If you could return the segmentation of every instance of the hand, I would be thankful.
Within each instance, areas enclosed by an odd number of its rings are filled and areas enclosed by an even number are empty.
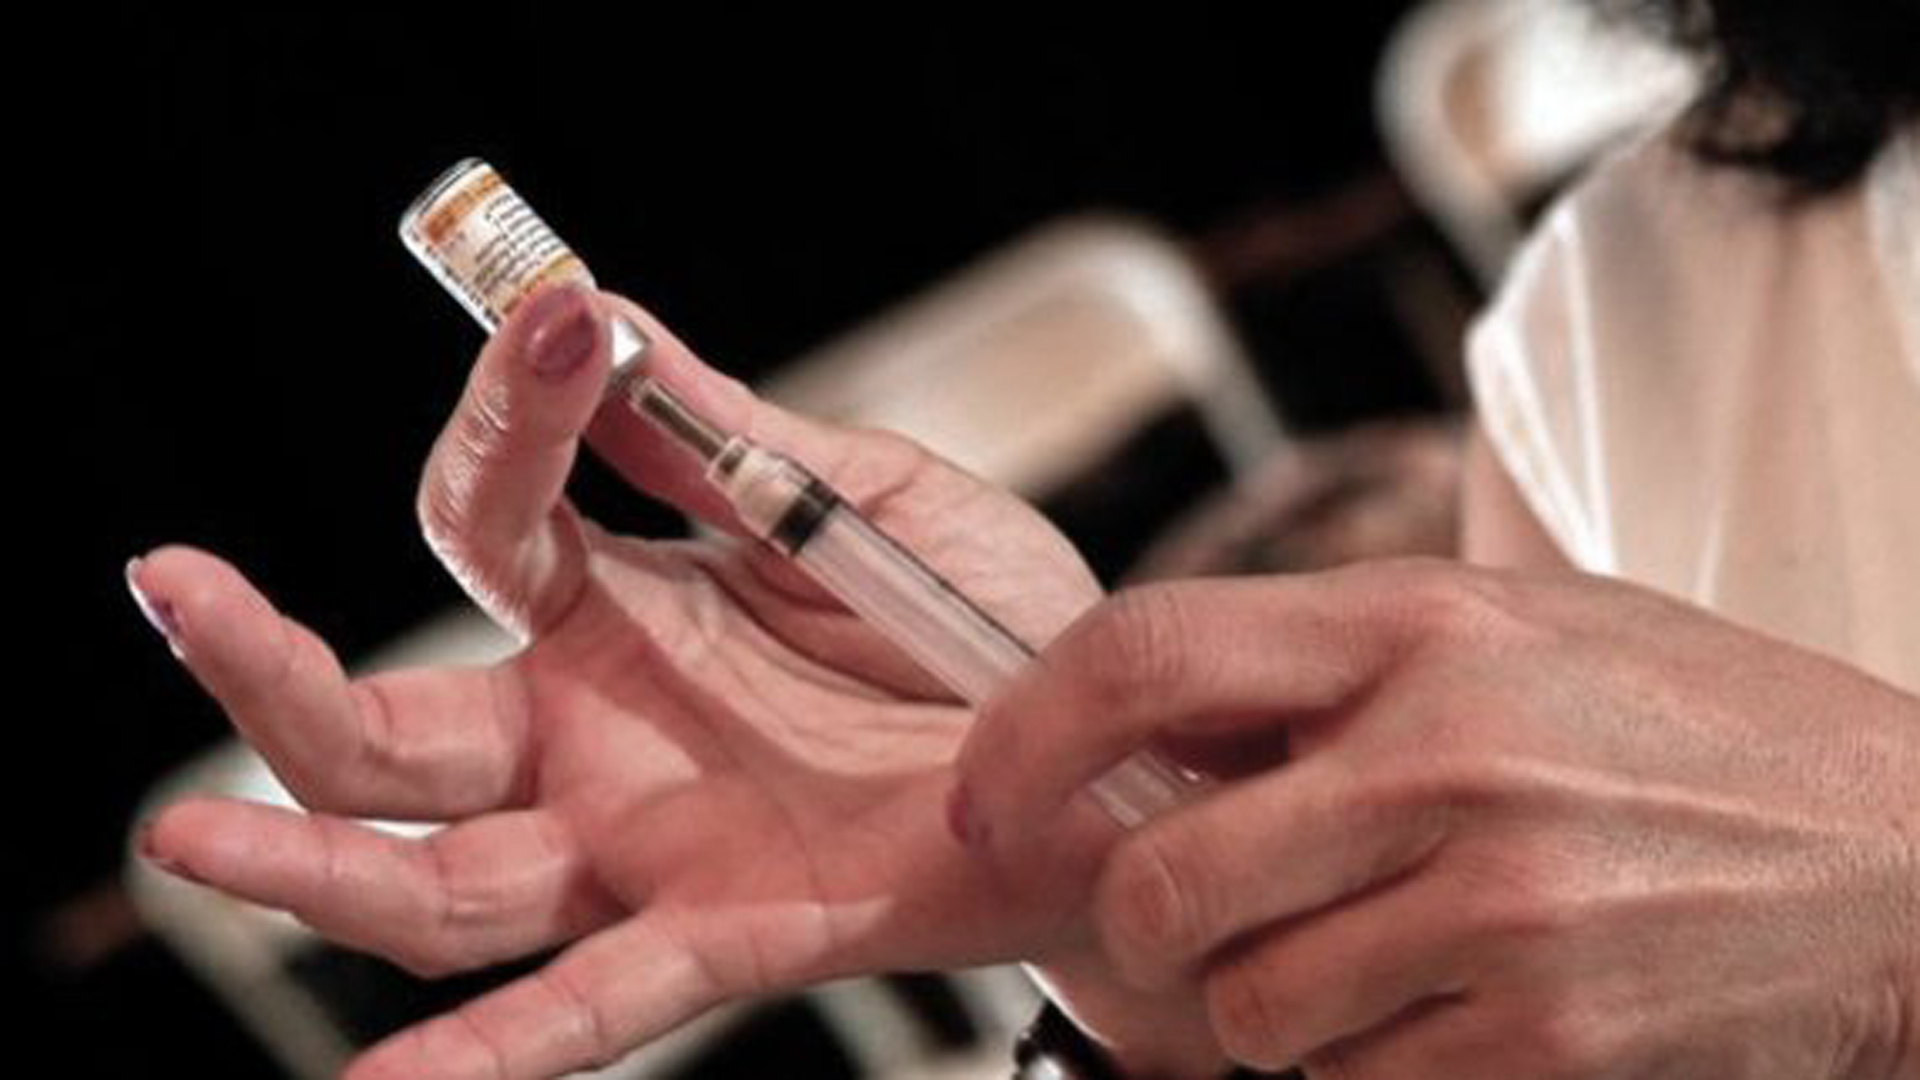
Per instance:
[[[606,1061],[722,1000],[850,973],[984,963],[1085,947],[1085,923],[1075,918],[1108,835],[1092,815],[1036,861],[998,872],[953,843],[943,817],[953,755],[972,715],[782,560],[737,541],[653,543],[608,535],[575,512],[561,494],[581,432],[595,415],[609,364],[603,314],[621,310],[651,336],[650,371],[711,418],[807,462],[1022,635],[1045,641],[1100,594],[1071,547],[1028,507],[895,437],[836,430],[783,413],[707,369],[646,313],[612,296],[557,289],[532,300],[484,349],[461,405],[428,463],[418,506],[432,546],[475,599],[530,644],[494,668],[402,671],[349,682],[322,641],[278,613],[229,566],[196,550],[167,548],[137,563],[129,577],[181,657],[311,813],[224,800],[194,799],[167,808],[148,826],[142,847],[159,865],[238,896],[291,912],[324,934],[431,976],[574,943],[532,974],[381,1044],[354,1065],[353,1077],[542,1077]],[[592,423],[596,447],[633,482],[725,528],[732,522],[687,455],[625,409],[607,408]],[[418,841],[370,829],[355,818],[417,819],[446,825]]]
[[[1439,562],[1365,565],[1318,576],[1151,586],[1119,595],[1069,629],[977,722],[960,760],[968,834],[998,858],[1012,858],[1084,784],[1142,743],[1285,761],[1159,817],[1114,845],[1097,886],[1094,915],[1116,967],[1141,988],[1194,987],[1228,1053],[1254,1067],[1304,1063],[1314,1075],[1346,1078],[1530,1076],[1917,1076],[1920,1055],[1920,701],[1848,668],[1634,588],[1570,575],[1529,579]]]

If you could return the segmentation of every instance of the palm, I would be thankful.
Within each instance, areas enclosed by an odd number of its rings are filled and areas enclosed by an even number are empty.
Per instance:
[[[974,858],[949,836],[944,803],[970,712],[776,555],[741,541],[652,542],[606,535],[558,500],[521,514],[540,523],[501,547],[441,548],[457,575],[495,616],[530,633],[531,646],[491,669],[405,670],[350,684],[318,638],[274,612],[230,567],[191,550],[161,552],[136,571],[136,587],[174,610],[181,655],[312,814],[204,799],[172,806],[148,830],[147,853],[178,871],[235,894],[292,911],[326,935],[432,974],[567,946],[534,974],[402,1035],[359,1064],[368,1075],[543,1075],[613,1056],[728,998],[856,972],[951,966],[1082,950],[1083,922],[1074,917],[1107,829],[1086,810],[1022,866]],[[1098,587],[1068,543],[1026,505],[897,440],[821,430],[791,433],[840,488],[1024,639],[1044,643],[1097,597]],[[364,816],[445,822],[425,841],[403,841],[356,824]]]
[[[641,910],[698,939],[702,962],[748,988],[782,985],[870,966],[919,967],[1000,959],[1041,944],[1086,874],[1087,853],[1055,851],[1048,872],[999,879],[948,839],[944,815],[950,763],[971,716],[763,549],[719,543],[643,543],[595,535],[584,593],[540,643],[512,662],[539,730],[534,797],[553,808],[590,854],[593,884],[615,910]],[[1068,545],[1024,505],[925,459],[888,502],[893,529],[939,566],[1010,567],[1016,577],[955,574],[957,585],[981,597],[1014,626],[1048,635],[1093,599],[1096,589]],[[969,515],[936,517],[946,535],[913,528],[915,503],[971,508]]]

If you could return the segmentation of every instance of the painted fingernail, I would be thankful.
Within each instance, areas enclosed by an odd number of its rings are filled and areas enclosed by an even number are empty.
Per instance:
[[[170,649],[178,659],[183,656],[180,643],[181,626],[177,610],[167,600],[150,597],[142,588],[136,576],[144,560],[136,556],[125,565],[125,578],[129,592],[146,621],[166,640]]]
[[[527,340],[527,352],[530,364],[537,376],[547,382],[561,382],[578,370],[592,354],[596,340],[596,318],[590,306],[574,299],[581,290],[572,288],[550,289],[534,300],[534,309],[529,315],[533,328]]]
[[[139,856],[148,863],[169,874],[189,882],[200,883],[201,879],[194,874],[180,861],[165,855],[158,851],[153,839],[153,833],[151,822],[141,826],[136,847]]]
[[[949,794],[946,805],[946,814],[948,829],[963,846],[976,849],[984,848],[989,840],[988,831],[973,807],[971,796],[964,784],[956,784]]]

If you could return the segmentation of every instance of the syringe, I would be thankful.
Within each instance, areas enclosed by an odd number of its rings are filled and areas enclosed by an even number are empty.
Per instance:
[[[981,706],[1033,659],[1033,650],[905,547],[870,522],[830,486],[796,460],[717,427],[644,372],[649,339],[632,321],[616,316],[612,321],[613,372],[608,395],[618,398],[694,454],[747,531],[798,563],[813,579],[970,705]],[[491,332],[515,304],[555,277],[593,283],[583,264],[485,164],[469,158],[438,179],[402,218],[401,233],[406,244]],[[1113,819],[1129,828],[1182,801],[1207,782],[1199,775],[1144,750],[1127,758],[1096,781],[1089,790]]]
[[[639,374],[627,381],[623,394],[629,404],[702,458],[708,480],[725,495],[746,530],[800,564],[818,583],[968,703],[982,705],[1032,659],[1034,651],[901,544],[871,523],[830,486],[793,459],[712,427],[656,381]],[[1094,783],[1092,794],[1115,820],[1130,827],[1181,801],[1202,779],[1150,753],[1139,753],[1125,760]]]

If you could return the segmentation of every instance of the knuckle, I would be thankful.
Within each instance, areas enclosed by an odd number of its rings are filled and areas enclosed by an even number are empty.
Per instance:
[[[457,1039],[479,1058],[478,1075],[505,1078],[512,1075],[508,1052],[488,1023],[484,1022],[477,1013],[474,1003],[470,1002],[440,1018],[457,1031]]]
[[[1568,901],[1563,890],[1548,880],[1549,875],[1523,858],[1505,859],[1503,869],[1492,876],[1505,881],[1504,897],[1493,905],[1489,923],[1496,934],[1511,943],[1526,947],[1565,938],[1580,927],[1581,916],[1577,905]]]
[[[463,539],[469,519],[470,496],[467,482],[450,475],[450,467],[442,461],[421,486],[415,502],[415,510],[420,529],[429,546],[445,561],[456,557],[464,546]]]
[[[279,619],[269,660],[247,684],[229,691],[228,704],[234,715],[269,716],[285,707],[283,703],[307,687],[331,680],[331,653],[315,634],[289,619]],[[253,735],[269,759],[273,772],[301,806],[310,811],[329,813],[339,809],[338,776],[332,771],[335,763],[314,752],[309,745],[286,737],[284,732],[255,731]],[[331,833],[323,830],[322,836],[331,839]]]
[[[1395,703],[1402,706],[1395,716],[1396,748],[1404,758],[1395,775],[1405,796],[1457,818],[1475,814],[1512,813],[1535,802],[1545,779],[1536,760],[1541,733],[1532,720],[1531,703],[1514,704],[1504,683],[1490,687],[1486,683],[1516,678],[1499,669],[1488,673],[1472,670],[1423,679],[1405,688]],[[1494,661],[1492,667],[1508,668],[1506,661]]]
[[[1517,585],[1496,572],[1443,560],[1409,560],[1391,569],[1388,585],[1393,606],[1416,640],[1434,643],[1486,642],[1506,639],[1526,625]]]
[[[1510,775],[1515,767],[1492,744],[1481,719],[1485,710],[1470,706],[1438,708],[1427,720],[1417,745],[1417,761],[1382,782],[1386,798],[1397,808],[1419,808],[1450,821],[1477,812],[1485,813],[1513,800],[1522,777]]]
[[[1585,932],[1595,916],[1576,894],[1576,886],[1567,881],[1568,869],[1531,856],[1523,850],[1492,853],[1461,861],[1455,870],[1461,900],[1456,914],[1462,933],[1480,943],[1482,953],[1506,957],[1509,962],[1528,969],[1544,969],[1567,943]]]
[[[426,838],[415,850],[421,873],[416,899],[412,907],[416,914],[394,951],[393,960],[411,973],[421,978],[438,978],[471,968],[481,960],[470,953],[470,944],[484,922],[483,910],[488,906],[465,893],[460,874],[454,872],[440,832]]]
[[[599,1066],[610,1064],[624,1049],[615,1037],[613,1025],[593,996],[580,987],[568,971],[560,966],[551,964],[534,973],[535,980],[556,1002],[570,1029],[569,1040],[577,1049],[576,1057],[584,1064]]]
[[[1597,1010],[1581,1008],[1567,995],[1561,995],[1523,1015],[1512,1034],[1528,1059],[1529,1075],[1570,1080],[1604,1073],[1613,1062],[1615,1042],[1608,1023]]]
[[[1165,840],[1163,833],[1146,833],[1125,842],[1100,879],[1095,908],[1096,922],[1104,944],[1130,976],[1151,984],[1157,973],[1181,967],[1206,942],[1198,883],[1205,872],[1194,864],[1190,849]]]
[[[509,542],[477,536],[465,496],[442,491],[423,499],[420,526],[424,540],[437,561],[467,595],[500,626],[523,637],[533,634],[540,625],[550,626],[560,618],[550,611],[565,611],[577,593],[552,602],[552,609],[536,610],[525,590],[524,563],[518,561],[522,553]]]
[[[1258,1068],[1277,1069],[1291,1065],[1298,1049],[1291,1046],[1285,1020],[1293,1013],[1288,994],[1274,971],[1264,965],[1236,963],[1207,978],[1204,986],[1205,1002],[1210,1024],[1223,1049],[1232,1059]]]
[[[519,418],[513,406],[513,398],[510,387],[505,380],[490,380],[477,385],[457,414],[452,429],[454,439],[477,459],[484,459],[502,451],[510,442]]]
[[[1428,700],[1408,715],[1406,734],[1412,751],[1416,753],[1423,767],[1422,778],[1432,798],[1452,805],[1473,806],[1486,802],[1499,787],[1489,769],[1500,733],[1497,724],[1506,711],[1497,703],[1485,702],[1478,693],[1447,693],[1445,688],[1436,693],[1431,687],[1421,687]]]
[[[474,388],[462,402],[436,446],[416,498],[416,514],[430,541],[436,545],[456,543],[470,521],[475,492],[487,470],[508,453],[514,440],[505,385]]]
[[[1361,787],[1340,805],[1339,812],[1358,830],[1369,830],[1376,839],[1357,849],[1345,873],[1334,878],[1341,895],[1352,895],[1427,862],[1452,840],[1458,829],[1458,811],[1445,795],[1434,792],[1421,782],[1386,778],[1377,786]]]

